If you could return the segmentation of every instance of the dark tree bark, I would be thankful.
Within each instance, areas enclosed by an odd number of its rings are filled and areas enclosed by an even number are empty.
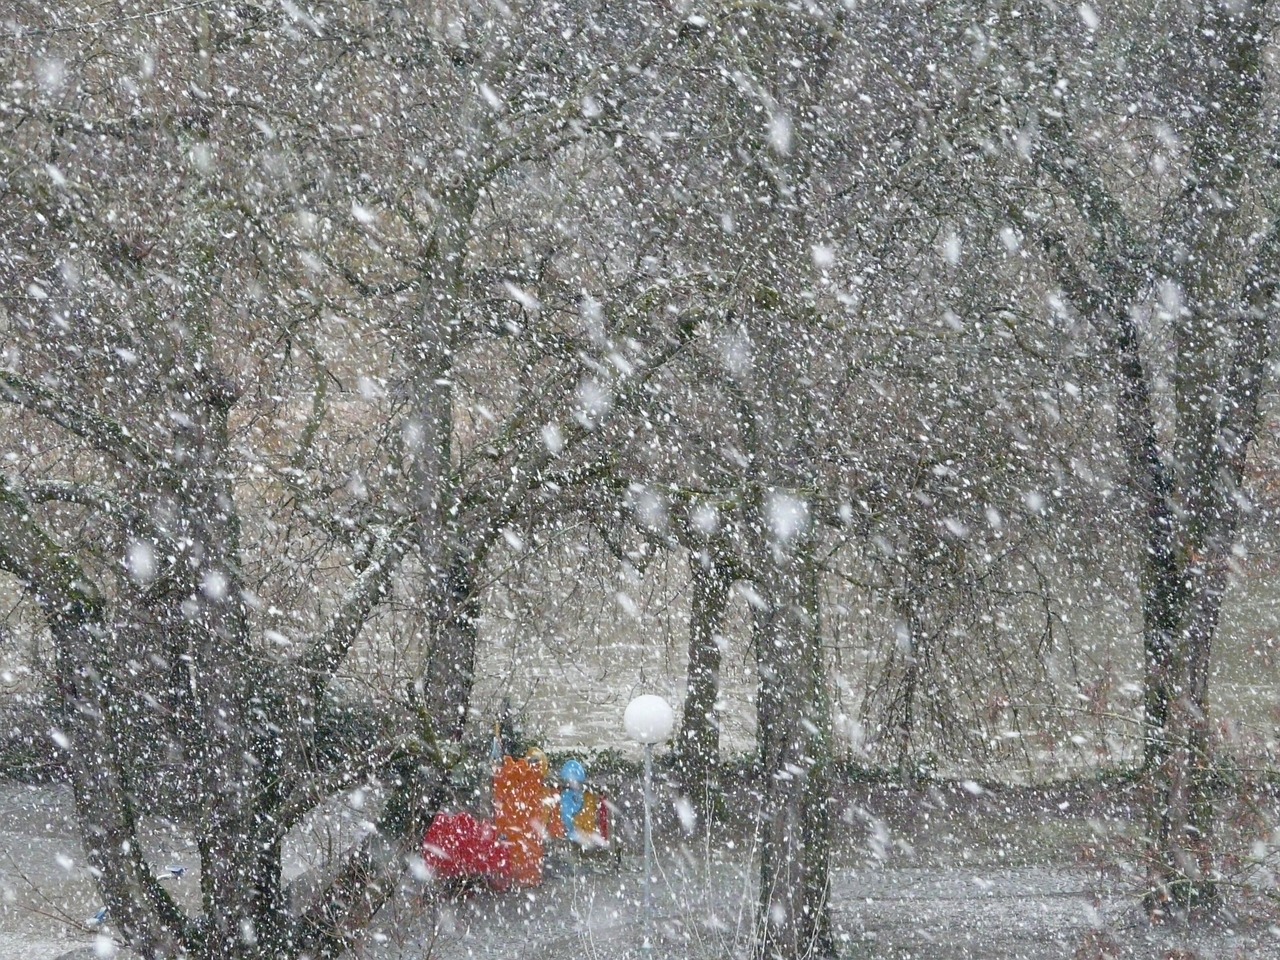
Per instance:
[[[682,713],[682,726],[676,740],[677,763],[682,787],[687,796],[694,799],[704,816],[708,815],[715,791],[720,752],[720,730],[715,708],[719,696],[723,643],[722,632],[732,584],[731,573],[707,551],[693,551],[689,557],[692,590],[686,690]]]
[[[1200,87],[1178,93],[1198,106],[1186,112],[1187,170],[1156,235],[1147,238],[1094,163],[1071,145],[1071,131],[1055,120],[1041,163],[1077,206],[1088,230],[1088,239],[1046,238],[1046,249],[1069,296],[1101,337],[1103,361],[1116,384],[1118,430],[1128,460],[1143,550],[1139,561],[1143,630],[1144,698],[1143,772],[1149,794],[1147,825],[1148,909],[1157,916],[1215,907],[1219,901],[1211,771],[1213,762],[1208,681],[1227,574],[1241,523],[1246,460],[1258,423],[1272,349],[1280,243],[1275,213],[1258,191],[1275,176],[1252,152],[1251,140],[1265,136],[1263,85],[1264,4],[1206,5],[1188,38]],[[1178,303],[1169,310],[1174,357],[1165,402],[1172,414],[1161,429],[1159,383],[1134,312],[1160,286],[1178,291]]]
[[[1275,284],[1274,276],[1246,291],[1246,306],[1230,315],[1202,321],[1206,327],[1231,329],[1235,347],[1224,378],[1211,387],[1222,403],[1222,413],[1197,410],[1197,419],[1209,421],[1209,430],[1198,443],[1185,445],[1176,464],[1181,477],[1174,490],[1163,459],[1139,458],[1134,467],[1147,469],[1146,532],[1144,618],[1145,706],[1144,770],[1151,791],[1147,837],[1150,848],[1150,888],[1146,905],[1154,913],[1216,906],[1218,895],[1212,781],[1213,750],[1208,685],[1213,649],[1234,546],[1238,539],[1246,460],[1257,428],[1269,354]],[[1264,257],[1275,257],[1275,234],[1264,247]],[[1261,264],[1249,271],[1260,278]]]
[[[1179,192],[1164,191],[1159,216],[1130,209],[1123,185],[1117,188],[1074,131],[1072,112],[1050,118],[1038,163],[1082,217],[1077,234],[1044,236],[1044,247],[1067,294],[1100,335],[1103,364],[1115,382],[1117,427],[1130,470],[1142,550],[1139,560],[1144,674],[1143,771],[1149,795],[1146,832],[1149,909],[1154,916],[1214,907],[1219,899],[1211,774],[1213,760],[1208,681],[1228,569],[1239,531],[1246,459],[1258,423],[1276,307],[1277,221],[1265,193],[1276,177],[1254,147],[1270,136],[1263,88],[1266,3],[1205,5],[1196,20],[1170,29],[1168,44],[1182,43],[1193,84],[1173,85],[1169,96],[1186,106],[1173,126],[1185,147]],[[1167,385],[1154,368],[1165,342],[1147,342],[1141,313],[1164,313],[1173,354]]]
[[[818,568],[811,540],[806,536],[763,559],[754,582],[764,604],[754,615],[755,644],[759,676],[757,712],[762,784],[760,893],[757,917],[756,955],[762,959],[833,956],[828,898],[831,817],[830,806],[830,708],[819,628]]]

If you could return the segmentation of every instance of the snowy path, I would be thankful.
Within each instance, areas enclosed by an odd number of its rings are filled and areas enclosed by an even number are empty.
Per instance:
[[[837,922],[847,927],[853,939],[865,945],[882,945],[888,956],[951,957],[1008,957],[1020,960],[1070,956],[1087,931],[1104,921],[1083,873],[1045,867],[983,868],[898,868],[839,874],[832,890]]]
[[[8,960],[72,960],[76,953],[85,952],[85,956],[93,956],[93,948],[90,941],[39,939],[0,932],[0,956]]]
[[[0,956],[7,960],[53,960],[76,950],[93,947],[95,936],[84,927],[84,921],[98,910],[95,889],[84,870],[82,853],[71,818],[71,802],[69,790],[0,783]]]

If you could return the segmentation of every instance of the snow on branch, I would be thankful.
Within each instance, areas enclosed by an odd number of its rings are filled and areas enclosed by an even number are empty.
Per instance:
[[[396,525],[379,529],[366,566],[350,585],[337,610],[325,627],[310,643],[300,662],[302,668],[315,676],[321,687],[343,661],[374,607],[381,598],[393,573],[398,567],[411,543],[412,524],[406,520]]]
[[[68,396],[60,393],[43,384],[9,370],[0,370],[0,399],[20,406],[46,418],[90,443],[93,447],[127,462],[133,462],[155,469],[158,465],[158,458],[145,442],[131,433],[126,426],[86,408]]]
[[[25,584],[47,615],[56,616],[97,607],[102,602],[97,589],[83,573],[78,564],[64,553],[53,539],[37,522],[22,489],[9,477],[0,484],[0,569],[12,574]]]
[[[27,482],[24,487],[26,496],[32,503],[71,503],[101,511],[119,520],[126,530],[144,532],[152,541],[159,542],[170,539],[145,513],[134,506],[117,498],[114,492],[105,488],[89,484],[52,480],[44,480],[36,482]]]

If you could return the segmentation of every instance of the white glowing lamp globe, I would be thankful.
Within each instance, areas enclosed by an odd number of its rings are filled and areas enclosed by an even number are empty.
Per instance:
[[[671,735],[674,728],[675,717],[672,707],[661,696],[646,694],[634,698],[627,706],[624,715],[624,728],[630,738],[642,744],[651,745],[667,740]]]

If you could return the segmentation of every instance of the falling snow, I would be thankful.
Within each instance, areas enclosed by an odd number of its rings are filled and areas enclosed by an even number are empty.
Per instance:
[[[1258,957],[1279,954],[1280,806],[1276,802],[1280,520],[1275,399],[1280,281],[1275,0],[1170,5],[848,3],[760,4],[221,2],[11,3],[0,25],[0,958],[259,960],[511,957]]]

